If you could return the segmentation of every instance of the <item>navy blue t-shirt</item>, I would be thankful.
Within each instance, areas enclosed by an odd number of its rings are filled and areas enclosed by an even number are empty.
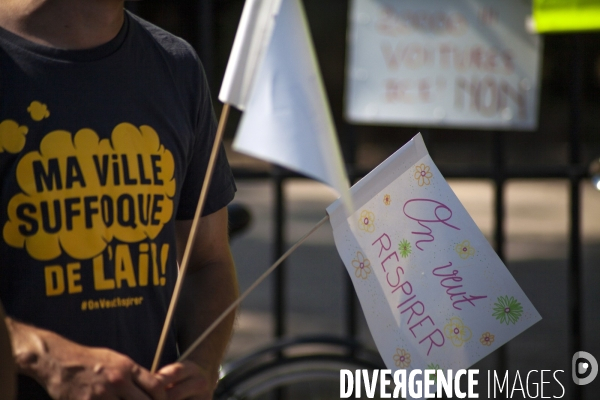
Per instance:
[[[101,46],[87,50],[63,50],[37,45],[0,28],[0,289],[0,297],[8,315],[18,320],[51,330],[84,345],[108,347],[128,355],[143,366],[151,365],[177,275],[174,220],[193,218],[216,130],[216,124],[206,80],[199,59],[188,43],[125,11],[125,23],[116,38]],[[209,214],[227,205],[234,197],[235,185],[222,147],[204,213]],[[171,331],[162,363],[176,360],[175,332]]]

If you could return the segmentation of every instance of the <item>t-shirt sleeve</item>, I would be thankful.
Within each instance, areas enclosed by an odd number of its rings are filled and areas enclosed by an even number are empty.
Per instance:
[[[193,219],[196,209],[216,134],[217,125],[207,81],[199,60],[197,60],[199,71],[197,98],[196,127],[194,144],[185,176],[176,217],[179,220]],[[202,215],[208,215],[215,212],[229,204],[234,198],[236,187],[223,145],[221,144],[204,208]]]

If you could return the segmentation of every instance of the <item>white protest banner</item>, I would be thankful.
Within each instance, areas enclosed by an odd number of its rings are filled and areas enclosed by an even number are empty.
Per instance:
[[[523,0],[430,0],[408,1],[380,0],[353,0],[350,15],[349,49],[346,102],[346,116],[351,122],[512,130],[534,130],[537,126],[540,70],[542,41],[540,36],[526,32],[525,19],[531,14],[531,2]]]
[[[327,208],[337,249],[351,277],[373,337],[386,366],[390,369],[428,369],[457,370],[469,367],[540,320],[540,316],[485,238],[442,176],[430,157],[419,134],[350,189],[357,212],[347,218],[338,200]]]

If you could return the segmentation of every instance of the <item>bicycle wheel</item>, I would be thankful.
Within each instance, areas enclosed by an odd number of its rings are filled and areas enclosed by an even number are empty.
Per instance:
[[[321,338],[297,339],[283,343],[278,343],[243,360],[227,371],[221,380],[214,399],[225,400],[276,399],[280,400],[331,399],[338,399],[340,395],[340,369],[352,370],[361,369],[370,370],[384,368],[378,354],[364,349],[353,342],[337,339],[319,337]],[[301,346],[313,348],[317,345],[326,345],[327,349],[321,349],[319,354],[306,354],[298,353]]]

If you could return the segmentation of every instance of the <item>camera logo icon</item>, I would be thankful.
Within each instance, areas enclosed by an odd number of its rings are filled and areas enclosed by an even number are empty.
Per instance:
[[[572,358],[572,377],[575,384],[580,385],[586,385],[592,382],[596,377],[598,373],[598,363],[594,356],[587,352],[583,351],[577,351]]]

